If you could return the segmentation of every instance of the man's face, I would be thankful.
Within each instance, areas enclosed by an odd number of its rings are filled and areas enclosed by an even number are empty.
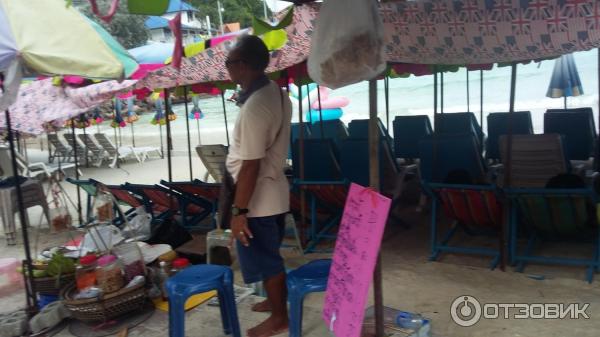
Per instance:
[[[240,85],[245,73],[246,65],[240,55],[238,51],[234,49],[228,54],[228,58],[225,62],[225,65],[229,73],[230,77],[233,82]]]

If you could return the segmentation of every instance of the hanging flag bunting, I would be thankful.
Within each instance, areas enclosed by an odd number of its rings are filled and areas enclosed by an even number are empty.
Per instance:
[[[169,4],[169,0],[128,0],[127,3],[128,10],[130,14],[147,15],[161,16],[167,11]]]
[[[171,29],[175,40],[172,58],[172,63],[173,67],[179,70],[181,66],[181,61],[183,54],[183,47],[181,27],[181,11],[171,20],[169,20],[169,26]]]
[[[93,13],[102,20],[107,23],[110,23],[113,17],[116,13],[120,0],[112,0],[112,2],[107,14],[105,15],[101,14],[97,5],[97,4],[96,0],[89,0],[92,10]]]

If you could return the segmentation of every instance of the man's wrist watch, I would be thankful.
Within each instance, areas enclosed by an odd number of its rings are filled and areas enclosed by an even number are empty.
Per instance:
[[[231,209],[231,212],[233,216],[237,216],[246,214],[250,211],[246,208],[240,208],[234,205],[233,205]]]

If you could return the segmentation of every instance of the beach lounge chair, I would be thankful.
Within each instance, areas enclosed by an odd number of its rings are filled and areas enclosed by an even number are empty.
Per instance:
[[[420,143],[421,173],[423,187],[432,200],[431,221],[431,251],[430,260],[436,260],[442,252],[483,255],[493,257],[489,267],[494,268],[500,261],[504,235],[502,229],[502,206],[498,198],[496,187],[488,182],[483,158],[479,150],[478,142],[473,133],[460,134],[435,135],[424,138]],[[455,244],[450,242],[459,228],[469,235],[479,234],[490,236],[499,243],[497,248],[471,247]],[[447,219],[451,221],[450,229],[439,239],[438,210],[439,208],[443,209]],[[451,177],[457,172],[461,172],[471,181],[455,182]]]
[[[117,165],[117,160],[124,160],[128,158],[134,158],[140,163],[144,161],[150,148],[134,148],[130,146],[125,146],[117,148],[112,142],[105,134],[101,133],[95,133],[94,136],[96,140],[104,150],[108,153],[110,162],[109,167],[113,168]],[[152,151],[157,151],[160,155],[160,150],[157,148],[152,148],[151,147]]]
[[[357,119],[351,121],[348,125],[349,138],[356,139],[369,139],[369,119]],[[378,125],[379,137],[380,140],[384,139],[389,143],[389,147],[393,149],[393,140],[388,131],[385,127],[381,120],[378,117],[377,121]]]
[[[66,181],[83,189],[86,193],[86,217],[89,221],[92,215],[93,197],[96,196],[97,190],[97,181],[92,179],[84,180],[77,180],[70,178],[66,178]]]
[[[511,134],[516,135],[528,135],[533,134],[533,129],[531,115],[530,111],[519,111],[514,113],[502,112],[490,113],[487,117],[487,129],[488,133],[486,141],[486,151],[485,158],[493,162],[500,162],[500,137],[503,135],[507,135],[510,129]]]
[[[435,117],[434,124],[435,132],[439,134],[457,134],[470,133],[474,134],[478,141],[479,147],[483,153],[483,146],[485,141],[483,132],[473,112],[462,112],[460,113],[450,113],[436,114]]]
[[[517,271],[522,272],[527,263],[555,264],[573,266],[587,266],[586,280],[591,283],[595,272],[600,265],[600,250],[599,246],[600,238],[596,214],[598,199],[594,191],[589,188],[567,189],[532,188],[530,189],[505,189],[506,194],[513,202],[510,219],[511,227],[510,254],[512,263],[517,265]],[[567,240],[592,243],[593,247],[588,258],[563,257],[534,254],[534,250],[538,244],[544,240],[563,241]],[[518,234],[523,232],[527,233],[528,238],[526,248],[519,247]]]
[[[99,167],[104,160],[108,158],[108,154],[103,147],[96,144],[93,140],[90,135],[86,134],[77,134],[78,138],[84,143],[86,147],[92,154],[91,160],[94,166]]]
[[[54,149],[50,149],[49,159],[48,157],[49,163],[53,163],[54,159],[58,159],[60,161],[69,161],[73,156],[73,152],[71,146],[66,145],[59,139],[58,134],[54,133],[49,133],[47,136],[49,145]]]
[[[214,212],[213,205],[211,202],[200,197],[180,193],[163,186],[157,185],[144,185],[125,183],[124,187],[131,192],[139,196],[143,199],[147,209],[156,210],[163,212],[170,211],[179,216],[183,227],[190,228],[199,226],[201,221]]]
[[[218,183],[222,182],[223,169],[224,169],[226,158],[228,151],[227,147],[221,144],[216,144],[212,145],[200,145],[195,148],[202,162],[207,170],[203,180],[206,181],[210,175],[214,181]]]
[[[298,123],[292,123],[291,126],[291,133],[290,135],[291,139],[290,146],[288,154],[288,159],[292,159],[292,154],[291,150],[295,141],[299,139],[300,133],[300,124]],[[304,139],[310,139],[312,134],[309,123],[304,123],[303,126],[304,135]]]
[[[594,150],[597,143],[597,136],[592,108],[579,108],[577,109],[549,109],[544,115],[544,134],[559,134],[564,136],[563,140],[569,160],[587,161],[594,156]]]
[[[85,145],[82,141],[75,137],[74,137],[72,133],[63,133],[63,136],[67,142],[71,147],[75,149],[73,152],[77,152],[78,161],[79,165],[86,165],[90,162],[93,162],[93,154]]]
[[[504,174],[510,174],[510,185],[505,187],[534,188],[540,188],[544,187],[550,178],[562,173],[567,173],[571,171],[571,166],[564,147],[562,137],[557,134],[544,134],[540,135],[512,135],[510,165],[507,163],[508,157],[508,147],[509,136],[504,135],[500,137],[500,149]],[[498,182],[503,185],[503,178]]]
[[[393,122],[394,138],[394,144],[395,158],[401,159],[406,163],[414,163],[419,157],[419,143],[422,138],[433,133],[430,121],[428,115],[416,115],[414,116],[396,116]]]
[[[163,180],[160,181],[160,184],[178,192],[182,194],[186,194],[197,197],[202,198],[212,203],[212,207],[213,213],[211,214],[214,218],[215,213],[218,208],[218,201],[221,187],[221,183],[207,183],[197,179],[193,181],[179,182],[170,182]]]
[[[54,177],[59,180],[60,176],[57,177],[56,174],[65,174],[69,170],[74,169],[75,165],[71,163],[55,163],[51,164],[40,162],[29,163],[24,156],[17,152],[16,152],[19,175],[26,176],[32,178],[46,179]],[[5,146],[0,145],[0,164],[5,176],[13,176],[12,162],[9,148]]]

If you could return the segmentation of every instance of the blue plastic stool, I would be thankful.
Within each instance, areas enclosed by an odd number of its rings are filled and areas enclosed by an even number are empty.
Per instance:
[[[287,274],[288,299],[290,304],[289,316],[289,337],[302,337],[302,332],[303,300],[306,294],[313,292],[322,292],[326,289],[328,280],[329,272],[331,265],[331,259],[313,260],[312,261],[292,271]]]
[[[187,299],[192,295],[209,291],[214,290],[218,292],[223,329],[225,334],[233,334],[234,337],[241,337],[240,328],[238,319],[233,287],[233,275],[232,270],[228,267],[216,265],[197,265],[186,268],[167,280],[166,284],[166,288],[169,300],[169,337],[185,337],[185,312],[184,305]]]

